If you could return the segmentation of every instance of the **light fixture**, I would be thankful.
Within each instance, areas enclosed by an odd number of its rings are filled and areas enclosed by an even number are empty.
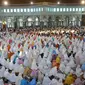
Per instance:
[[[59,0],[57,3],[58,4],[60,4]]]
[[[81,4],[85,4],[85,0],[82,0],[81,3]]]
[[[4,1],[3,3],[5,7],[6,6],[8,5],[8,1]]]
[[[33,5],[33,2],[31,0],[30,4]]]

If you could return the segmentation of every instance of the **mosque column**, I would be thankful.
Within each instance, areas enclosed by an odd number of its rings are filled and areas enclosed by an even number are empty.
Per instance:
[[[56,16],[54,16],[54,28],[56,28]]]
[[[72,27],[72,16],[70,16],[70,24]]]
[[[31,26],[34,30],[35,26],[35,17],[37,16],[31,16],[32,20],[31,22],[32,26]]]
[[[65,15],[63,15],[63,26],[65,26]]]
[[[18,27],[18,16],[15,16],[14,19],[14,26],[16,30]]]
[[[27,22],[27,16],[25,16],[25,28],[27,28],[27,24],[28,20]]]
[[[76,25],[79,26],[79,16],[77,16],[76,19]]]
[[[45,21],[44,23],[45,19],[44,21],[44,16],[40,16],[40,29],[43,29],[44,25]]]
[[[69,16],[66,16],[65,20],[66,22],[66,26],[69,26]]]
[[[65,26],[63,25],[64,23],[64,16],[62,14],[61,21],[61,26]]]
[[[48,20],[48,24],[49,28],[52,28],[52,16],[49,16]]]
[[[53,28],[55,28],[55,16],[53,16]]]
[[[23,16],[23,28],[27,27],[25,25],[25,16]]]
[[[40,29],[42,26],[42,16],[40,16]]]
[[[56,16],[56,27],[60,26],[59,25],[59,16]]]
[[[34,25],[35,27],[39,27],[40,25],[40,16],[35,16],[34,21]]]
[[[80,14],[79,19],[79,26],[81,26],[82,16]]]
[[[2,17],[0,17],[0,28],[2,28]]]
[[[39,18],[39,22],[38,20],[39,24],[39,28],[40,26],[40,15]]]

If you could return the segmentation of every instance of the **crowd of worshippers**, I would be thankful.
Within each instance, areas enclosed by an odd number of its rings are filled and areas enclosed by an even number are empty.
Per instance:
[[[0,85],[85,85],[85,38],[84,29],[80,30],[81,29],[57,29],[55,30],[46,30],[40,31],[42,30],[34,31],[27,32],[25,31],[19,32],[15,32],[9,33],[11,32],[6,32],[0,33]]]

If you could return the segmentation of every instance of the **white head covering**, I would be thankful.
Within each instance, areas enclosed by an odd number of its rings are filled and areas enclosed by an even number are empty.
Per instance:
[[[4,77],[8,79],[9,79],[10,74],[9,73],[7,68],[4,73]]]
[[[16,72],[19,72],[19,68],[20,68],[19,64],[15,63],[14,65],[14,69],[12,69]]]
[[[43,81],[42,85],[49,85],[51,81],[48,77],[45,76],[43,80]]]
[[[0,79],[0,85],[4,85],[3,81],[4,80]]]
[[[76,66],[75,65],[73,58],[72,60],[72,57],[67,65],[71,67],[71,68]]]
[[[53,76],[51,75],[56,76],[57,74],[57,69],[58,68],[54,67],[50,70],[49,75],[49,76]]]
[[[83,73],[80,67],[80,65],[78,65],[76,69],[76,73],[77,77],[80,77]]]
[[[26,67],[30,65],[29,64],[28,58],[25,58],[24,63],[25,68]]]
[[[11,71],[14,67],[14,64],[11,62],[9,62],[9,68]]]
[[[20,85],[22,78],[22,74],[18,73],[20,74],[16,77],[16,85]]]
[[[3,65],[2,68],[0,70],[0,77],[3,77],[4,76],[5,68]]]
[[[31,69],[33,70],[37,70],[38,68],[36,64],[36,60],[34,58],[32,64]]]
[[[19,71],[22,75],[24,71],[24,68],[21,64],[19,70]]]
[[[71,67],[70,66],[66,66],[65,71],[66,75],[67,74],[71,71]]]
[[[64,62],[61,62],[59,69],[63,72],[65,71],[65,67]]]
[[[16,82],[16,78],[14,70],[10,75],[9,80],[12,82]]]
[[[52,79],[52,80],[49,85],[59,85],[57,80],[56,79]]]

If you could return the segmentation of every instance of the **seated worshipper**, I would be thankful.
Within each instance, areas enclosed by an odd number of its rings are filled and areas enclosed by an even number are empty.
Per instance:
[[[74,83],[74,78],[72,74],[69,74],[66,78],[64,84],[66,85],[70,85]]]
[[[9,85],[9,80],[8,80],[5,78],[3,78],[3,82],[4,84],[2,85]]]
[[[19,85],[29,85],[29,83],[27,79],[28,78],[22,75],[23,77],[22,81],[21,79],[21,84]]]
[[[29,83],[29,85],[36,85],[36,79],[34,77]]]
[[[14,64],[11,62],[9,62],[9,69],[12,70],[14,69]]]
[[[11,63],[12,61],[14,65],[15,64],[17,59],[19,56],[20,51],[19,53],[19,51],[15,53],[11,58]]]
[[[0,70],[0,77],[3,77],[4,76],[5,68],[3,65],[2,68]]]
[[[75,73],[77,77],[80,77],[83,73],[81,68],[79,64],[76,68],[76,72]]]
[[[44,76],[44,74],[38,70],[38,82],[42,83]]]
[[[81,68],[84,72],[85,70],[85,63],[81,65],[83,66]]]
[[[14,71],[13,70],[11,74],[10,72],[9,80],[11,83],[15,83],[16,81],[16,76]]]
[[[30,68],[26,67],[24,70],[23,75],[26,76],[30,76],[30,75],[32,71]]]
[[[7,79],[9,79],[10,72],[9,74],[8,69],[6,69],[4,73],[4,77]]]
[[[7,46],[8,52],[8,59],[10,60],[12,56],[14,53],[13,51],[12,53],[11,49],[10,51],[11,47],[10,45]]]
[[[14,74],[16,75],[16,81],[15,85],[20,85],[22,78],[22,74],[20,72],[19,75]]]
[[[49,77],[48,76],[44,76],[44,77],[42,85],[49,85],[51,81]]]
[[[83,85],[83,83],[80,78],[77,78],[74,83],[73,85]]]
[[[34,58],[32,63],[31,70],[32,68],[31,76],[33,77],[37,77],[38,71],[37,72],[38,68],[36,62],[36,60]]]
[[[9,51],[8,54],[8,59],[10,60],[12,56],[14,53],[14,52]]]
[[[4,83],[2,79],[0,79],[0,85],[4,85]]]

